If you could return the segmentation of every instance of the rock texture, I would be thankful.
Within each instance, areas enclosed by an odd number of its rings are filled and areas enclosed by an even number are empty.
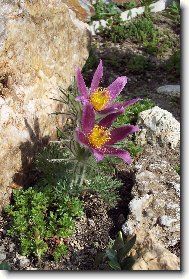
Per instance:
[[[80,21],[72,10],[62,0],[50,0],[18,1],[0,0],[0,166],[1,170],[0,177],[0,208],[5,202],[10,193],[11,189],[29,181],[28,172],[30,168],[34,152],[42,145],[55,136],[57,126],[63,125],[63,119],[50,115],[52,112],[66,109],[58,103],[49,98],[59,98],[60,93],[58,85],[66,89],[70,84],[71,79],[75,74],[75,70],[76,66],[82,67],[88,56],[88,47],[90,40],[88,25]]]
[[[166,159],[162,159],[161,151],[154,150],[149,146],[146,150],[147,156],[140,158],[138,162],[135,165],[135,184],[132,190],[132,199],[129,204],[129,208],[130,212],[127,220],[122,227],[123,231],[126,235],[131,235],[136,234],[137,238],[136,250],[138,255],[137,258],[138,259],[134,269],[159,270],[179,270],[179,258],[171,252],[180,243],[180,177]]]
[[[156,241],[158,240],[148,234],[147,234],[144,241],[141,246],[139,244],[138,249],[138,254],[137,256],[138,258],[133,266],[133,270],[179,270],[179,261],[178,257],[169,251]]]
[[[94,13],[94,8],[90,0],[62,0],[62,2],[66,3],[77,15],[79,19],[81,19],[83,21],[89,21],[91,17]]]
[[[162,94],[168,95],[172,97],[180,97],[180,85],[165,85],[157,88],[157,93]]]
[[[171,113],[158,107],[159,106],[156,106],[151,109],[144,111],[139,114],[138,123],[141,129],[140,133],[137,134],[136,142],[140,145],[144,145],[148,143],[149,143],[155,146],[155,145],[159,144],[161,146],[170,146],[173,150],[179,144],[180,138],[180,123],[175,119]]]

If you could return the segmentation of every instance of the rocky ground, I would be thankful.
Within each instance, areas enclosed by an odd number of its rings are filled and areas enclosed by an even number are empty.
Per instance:
[[[143,152],[139,157],[134,159],[133,165],[129,167],[122,164],[118,165],[117,176],[125,183],[120,190],[120,201],[116,208],[109,208],[95,193],[85,193],[80,197],[84,202],[85,208],[83,217],[77,221],[75,235],[68,240],[69,254],[56,264],[49,256],[38,264],[35,259],[21,256],[19,244],[16,240],[7,236],[6,231],[9,224],[8,220],[2,215],[0,218],[0,262],[4,261],[8,262],[13,270],[86,270],[109,269],[107,263],[96,268],[94,260],[98,251],[106,247],[109,241],[115,238],[116,233],[122,228],[128,233],[128,228],[138,230],[138,243],[139,250],[134,251],[139,259],[138,264],[134,269],[179,269],[180,245],[180,240],[179,229],[175,228],[179,226],[179,176],[175,169],[180,163],[180,152],[179,143],[173,150],[166,142],[163,147],[156,143],[156,145],[146,143]],[[152,99],[157,106],[172,113],[173,117],[180,122],[180,98],[157,93],[157,88],[163,85],[170,84],[180,84],[179,77],[170,76],[161,66],[162,61],[167,59],[167,56],[159,58],[152,57],[148,57],[152,62],[151,67],[139,74],[129,72],[127,68],[127,62],[130,57],[136,53],[146,55],[137,44],[127,41],[120,43],[111,43],[99,35],[95,35],[92,40],[92,45],[95,46],[95,54],[97,62],[101,57],[104,64],[104,73],[103,84],[107,85],[120,75],[128,75],[128,82],[122,95],[127,99],[139,97]],[[148,205],[142,204],[137,214],[139,220],[135,219],[135,209],[132,205],[134,200],[143,200],[144,195],[150,199]],[[138,251],[142,251],[141,243],[144,239],[151,240],[150,256],[145,256],[146,250],[142,257]],[[163,251],[170,258],[173,265],[161,259],[157,251]],[[163,24],[173,32],[169,21],[158,16],[159,24]],[[90,82],[94,68],[85,72],[85,77],[88,83]],[[162,205],[159,211],[155,209],[157,208],[157,199],[162,200]],[[142,235],[141,230],[146,233],[153,232],[151,236]],[[158,248],[154,246],[154,237],[158,242]],[[179,32],[177,29],[174,34],[178,36]],[[145,181],[149,182],[147,188]],[[150,249],[147,244],[145,249]],[[149,260],[154,264],[148,264]],[[168,201],[168,196],[172,199]]]

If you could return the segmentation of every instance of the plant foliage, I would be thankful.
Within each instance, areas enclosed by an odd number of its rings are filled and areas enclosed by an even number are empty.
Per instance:
[[[133,265],[135,262],[134,258],[132,256],[128,256],[128,254],[133,247],[135,243],[136,239],[136,236],[133,236],[133,237],[129,239],[125,239],[125,238],[120,230],[118,234],[118,235],[114,242],[108,246],[111,246],[107,248],[102,252],[98,254],[97,255],[95,260],[97,267],[103,259],[104,258],[108,260],[109,267],[113,270],[131,270]]]
[[[82,215],[83,211],[82,203],[78,198],[66,196],[62,193],[58,193],[54,194],[55,191],[53,187],[47,186],[46,187],[43,192],[36,188],[29,188],[26,190],[13,190],[13,203],[5,208],[5,212],[9,215],[12,221],[12,226],[8,231],[8,235],[16,237],[20,242],[22,255],[28,256],[31,255],[35,256],[40,260],[47,254],[49,247],[49,242],[53,242],[54,239],[58,240],[54,244],[53,253],[55,260],[59,260],[61,256],[67,254],[67,248],[64,243],[64,240],[71,236],[74,232],[76,218]]]
[[[145,99],[141,101],[136,103],[131,106],[128,107],[123,114],[119,116],[114,124],[114,127],[118,127],[122,125],[124,125],[129,123],[135,124],[137,121],[139,113],[143,112],[142,111],[150,109],[155,106],[155,103],[150,99]]]

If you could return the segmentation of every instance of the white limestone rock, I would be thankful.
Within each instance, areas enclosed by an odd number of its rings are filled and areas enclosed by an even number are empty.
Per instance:
[[[137,133],[136,138],[136,142],[140,145],[144,145],[148,143],[154,145],[158,144],[162,146],[168,146],[173,149],[176,148],[176,147],[180,140],[180,123],[175,119],[171,113],[158,107],[159,106],[156,106],[151,109],[144,111],[139,114],[138,120],[138,124],[140,127],[140,133]]]

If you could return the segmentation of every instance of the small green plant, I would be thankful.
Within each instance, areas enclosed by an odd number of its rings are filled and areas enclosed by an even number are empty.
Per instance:
[[[114,123],[114,127],[116,127],[130,123],[136,123],[138,118],[139,113],[143,111],[151,108],[155,106],[155,103],[150,99],[145,99],[141,101],[137,103],[136,103],[129,107],[125,110],[124,114],[120,115],[117,119],[118,120]]]
[[[99,27],[99,33],[106,38],[110,39],[111,41],[115,43],[124,41],[127,37],[126,31],[126,27],[125,23],[121,18],[119,14],[107,20],[107,27],[105,28]]]
[[[100,197],[111,207],[115,206],[117,203],[119,199],[118,191],[121,186],[122,186],[122,182],[119,180],[110,176],[106,175],[106,174],[101,172],[95,176],[91,177],[92,178],[87,179],[86,184],[86,188],[88,185],[88,189],[92,190],[98,193],[99,193]],[[100,165],[99,167],[100,171],[104,166],[104,168],[108,169],[108,166],[107,161],[105,162],[103,162],[103,166],[101,167]],[[110,162],[112,161],[110,160],[109,160]]]
[[[36,163],[36,168],[42,172],[41,178],[38,182],[38,188],[45,193],[46,191],[48,196],[51,194],[47,192],[49,191],[51,192],[52,185],[54,185],[54,195],[61,193],[63,195],[78,195],[85,190],[90,189],[96,192],[111,206],[115,205],[118,199],[118,189],[121,187],[122,183],[113,177],[115,170],[115,164],[112,163],[117,159],[113,158],[106,158],[101,162],[97,163],[95,159],[91,156],[88,160],[86,166],[86,170],[84,182],[79,188],[77,182],[74,187],[73,182],[73,173],[77,171],[75,167],[75,161],[69,159],[72,159],[72,155],[69,149],[65,150],[66,147],[61,147],[60,142],[50,144],[37,156]]]
[[[101,0],[97,0],[95,4],[94,5],[95,10],[95,14],[91,19],[91,20],[95,20],[106,19],[110,17],[118,14],[119,12],[119,11],[116,4],[112,2],[108,4]]]
[[[133,157],[137,157],[142,153],[143,149],[142,147],[137,145],[132,141],[127,141],[126,145],[126,149],[131,153]]]
[[[128,39],[133,41],[134,43],[138,43],[142,44],[143,48],[147,53],[155,55],[160,56],[166,51],[174,46],[174,41],[169,34],[165,34],[161,31],[154,25],[152,17],[148,13],[136,19],[132,19],[131,21],[127,22],[122,20],[119,14],[109,19],[108,19],[106,28],[99,28],[99,32],[105,37],[109,39],[115,43],[124,41]]]
[[[180,77],[180,50],[177,51],[176,50],[168,60],[164,62],[163,67],[163,69],[165,69],[171,78],[171,79],[175,80],[173,79],[179,79]]]
[[[55,261],[57,261],[61,259],[62,255],[66,255],[67,253],[67,246],[63,243],[62,243],[58,245],[56,249],[55,249],[53,253],[53,258],[54,256]]]
[[[176,165],[175,169],[178,174],[180,175],[181,171],[180,164],[179,164],[177,165]]]
[[[145,70],[149,65],[148,61],[147,60],[144,56],[140,55],[134,55],[129,61],[127,65],[128,70],[133,73],[138,74],[143,73]]]
[[[69,237],[74,233],[75,225],[75,219],[83,214],[82,202],[78,198],[66,196],[62,193],[57,193],[53,186],[45,187],[43,193],[36,188],[29,188],[26,190],[13,190],[13,203],[5,208],[5,212],[11,217],[12,225],[8,231],[8,235],[15,237],[20,241],[22,255],[30,256],[31,255],[35,256],[40,261],[45,256],[48,251],[48,242],[53,240],[55,236],[58,240],[58,243],[61,242],[61,238],[65,239]],[[58,260],[63,255],[67,254],[67,248],[61,243],[55,245],[53,253],[55,260]]]
[[[109,245],[111,247],[106,248],[106,250],[102,252],[97,254],[95,261],[97,266],[98,266],[103,259],[108,259],[108,263],[111,269],[114,270],[131,270],[134,263],[135,263],[135,259],[131,256],[128,256],[128,254],[134,245],[136,240],[136,235],[130,239],[125,239],[125,238],[120,230],[118,234],[118,235],[114,242]]]
[[[117,4],[119,8],[120,7],[121,9],[128,10],[134,8],[135,8],[139,5],[138,2],[139,1],[133,0],[125,3],[119,4]]]
[[[166,16],[171,19],[174,23],[175,24],[177,25],[180,24],[180,1],[173,1],[166,10],[165,16]]]

